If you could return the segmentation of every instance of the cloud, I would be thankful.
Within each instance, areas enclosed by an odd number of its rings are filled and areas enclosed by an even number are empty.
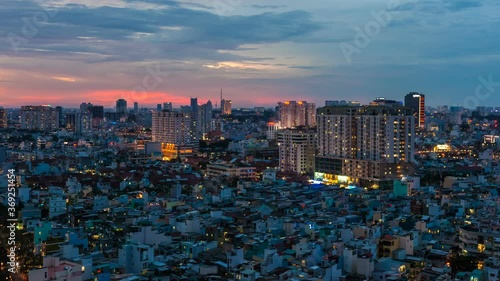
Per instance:
[[[65,82],[77,82],[77,79],[70,77],[60,77],[54,76],[56,77],[52,77],[52,79]]]
[[[457,96],[470,94],[468,88],[473,88],[477,76],[496,72],[495,67],[500,59],[495,51],[500,43],[500,33],[497,29],[500,9],[497,0],[433,0],[403,1],[394,14],[391,23],[381,31],[351,64],[347,64],[338,47],[339,42],[352,42],[356,35],[355,27],[364,28],[373,18],[372,13],[387,8],[387,1],[360,0],[335,3],[328,0],[305,2],[301,0],[288,0],[285,7],[280,0],[270,0],[265,3],[255,0],[247,0],[225,16],[218,15],[211,1],[193,0],[63,0],[32,1],[3,0],[0,9],[0,58],[2,62],[1,81],[0,96],[16,97],[23,103],[40,96],[49,103],[58,102],[77,105],[84,99],[112,102],[116,95],[126,94],[147,75],[146,66],[159,62],[172,75],[140,103],[156,104],[168,98],[182,104],[191,95],[213,100],[220,88],[224,88],[236,106],[254,103],[271,105],[277,100],[308,97],[320,104],[322,99],[351,98],[371,100],[373,96],[385,95],[395,98],[411,90],[422,90],[429,94],[428,102],[444,101],[447,93],[451,92]],[[50,7],[52,14],[45,23],[37,24],[32,36],[22,35],[33,22],[33,16],[46,13]],[[15,53],[8,34],[16,34],[23,40]],[[6,102],[19,102],[7,98]]]
[[[276,9],[285,8],[288,6],[284,5],[260,5],[254,4],[256,5],[251,5],[252,8],[259,9]]]

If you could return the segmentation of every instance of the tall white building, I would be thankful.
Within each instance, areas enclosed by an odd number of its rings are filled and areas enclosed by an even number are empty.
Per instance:
[[[173,144],[178,145],[186,145],[191,144],[191,119],[189,113],[183,113],[167,111],[162,111],[158,112],[152,112],[152,141],[157,142]]]
[[[356,183],[376,187],[384,180],[398,178],[413,171],[414,153],[414,138],[415,120],[411,109],[392,106],[365,106],[361,107],[325,107],[318,110],[317,122],[318,138],[318,155],[316,159],[316,178],[321,178],[336,182]]]
[[[52,107],[48,106],[40,105],[42,106],[22,106],[20,113],[21,125],[21,129],[35,130],[48,131],[57,130],[59,127],[59,111]]]
[[[278,103],[279,110],[279,114],[282,128],[292,128],[301,126],[314,127],[316,126],[316,109],[314,103],[308,103],[305,101],[286,101],[282,103]]]
[[[266,138],[269,140],[273,140],[277,139],[278,132],[281,126],[280,120],[276,122],[269,122],[267,123],[267,127]]]
[[[314,172],[314,168],[316,135],[316,131],[314,129],[304,128],[299,128],[295,129],[290,129],[278,130],[277,137],[279,148],[279,169],[283,172],[292,172],[298,174],[306,174]]]

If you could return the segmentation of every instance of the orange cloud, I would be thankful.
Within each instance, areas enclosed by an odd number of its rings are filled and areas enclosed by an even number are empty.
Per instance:
[[[70,77],[64,77],[56,76],[51,78],[53,79],[65,82],[76,82],[77,80],[77,79]]]

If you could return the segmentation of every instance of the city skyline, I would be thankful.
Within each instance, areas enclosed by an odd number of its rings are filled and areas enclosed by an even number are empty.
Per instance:
[[[494,52],[498,37],[494,26],[500,6],[495,1],[368,1],[344,2],[318,1],[310,3],[272,0],[263,5],[257,1],[176,1],[158,2],[110,0],[106,1],[8,1],[4,1],[0,13],[0,24],[6,28],[0,33],[2,69],[0,73],[0,94],[3,107],[18,107],[28,104],[55,104],[67,107],[77,107],[80,101],[88,101],[109,108],[119,98],[151,107],[164,101],[189,105],[189,96],[197,96],[201,101],[217,100],[219,89],[224,88],[224,96],[232,100],[233,107],[275,106],[277,100],[308,100],[317,104],[329,99],[348,100],[354,98],[365,104],[378,95],[401,101],[408,92],[418,92],[427,95],[427,105],[434,106],[446,104],[470,107],[474,105],[500,105],[500,96],[492,94],[499,85],[500,76],[495,66],[499,57]],[[359,43],[364,35],[367,42]]]

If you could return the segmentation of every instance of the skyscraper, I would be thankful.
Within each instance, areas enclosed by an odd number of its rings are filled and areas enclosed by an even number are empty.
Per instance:
[[[415,121],[411,109],[399,106],[363,106],[361,107],[326,107],[318,109],[317,126],[318,137],[317,148],[318,154],[315,165],[315,178],[340,183],[352,183],[359,184],[363,187],[370,187],[391,186],[393,180],[407,174],[413,173],[414,151],[414,137]]]
[[[209,132],[214,130],[212,114],[213,107],[211,102],[210,99],[207,103],[202,105],[201,108],[201,130],[202,134],[208,133]]]
[[[118,99],[116,102],[116,113],[121,114],[125,114],[127,111],[127,101],[123,99]]]
[[[230,100],[224,100],[224,98],[221,102],[222,114],[225,115],[231,115],[232,113],[232,101]]]
[[[7,110],[3,109],[5,108],[0,107],[0,128],[6,128],[8,127]]]
[[[64,127],[65,125],[65,117],[63,112],[63,108],[60,106],[56,106],[56,111],[58,112],[59,118],[59,122],[58,126],[60,127]]]
[[[199,105],[198,104],[198,100],[195,96],[195,98],[191,97],[190,100],[191,112],[198,112]]]
[[[190,101],[190,111],[191,125],[192,141],[191,143],[197,147],[199,147],[198,143],[201,137],[202,132],[201,131],[201,113],[199,109],[198,99],[196,98],[191,98]]]
[[[279,169],[283,172],[292,172],[298,174],[307,174],[312,173],[314,169],[316,137],[316,133],[315,129],[303,127],[301,128],[278,130],[277,137],[279,148]]]
[[[163,105],[163,110],[165,110],[172,111],[173,107],[171,102],[164,102]]]
[[[139,111],[139,107],[138,102],[134,102],[134,112],[138,113],[137,112]]]
[[[278,103],[279,110],[279,114],[282,128],[291,128],[303,126],[312,127],[316,126],[316,112],[314,103],[308,103],[304,101],[286,101],[283,103]]]
[[[162,104],[157,104],[156,110],[159,111],[163,110],[162,109]]]
[[[57,130],[59,127],[59,111],[54,108],[50,106],[40,105],[42,106],[22,106],[20,114],[21,118],[21,129],[35,130],[46,131]]]
[[[420,128],[424,128],[425,126],[425,96],[426,95],[415,92],[411,92],[405,96],[405,106],[411,108],[416,118],[416,126]]]
[[[224,115],[231,115],[232,111],[232,102],[231,100],[227,100],[223,99],[222,90],[221,88],[220,99],[220,104],[221,114]]]

